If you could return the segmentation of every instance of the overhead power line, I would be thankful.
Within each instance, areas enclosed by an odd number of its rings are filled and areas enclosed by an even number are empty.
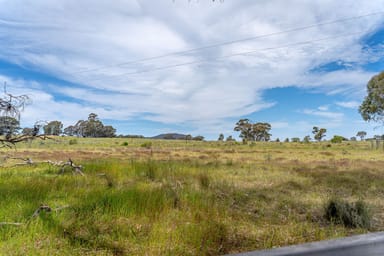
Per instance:
[[[269,47],[240,52],[226,55],[210,59],[204,60],[200,60],[169,65],[158,67],[132,72],[123,73],[109,76],[107,77],[115,77],[145,73],[161,70],[169,69],[189,65],[206,63],[212,61],[219,61],[223,59],[239,56],[251,54],[264,51],[268,51],[292,47],[300,45],[310,44],[316,42],[324,41],[339,38],[345,37],[352,36],[365,33],[367,31],[358,31],[360,32],[351,33],[335,36],[316,39],[297,42],[283,45],[274,47]],[[92,79],[87,81],[95,81],[103,79],[101,78]]]
[[[159,59],[172,56],[182,55],[208,49],[229,45],[255,40],[263,38],[295,32],[310,29],[315,27],[329,25],[333,24],[346,22],[372,16],[384,14],[384,11],[379,11],[361,15],[348,17],[330,21],[315,23],[310,25],[293,28],[276,32],[244,38],[236,40],[228,41],[209,45],[195,48],[181,51],[177,51],[164,54],[135,60],[111,65],[107,65],[96,68],[79,71],[72,73],[75,74],[80,74],[88,72],[98,71],[108,69],[115,67],[119,67],[127,65]]]

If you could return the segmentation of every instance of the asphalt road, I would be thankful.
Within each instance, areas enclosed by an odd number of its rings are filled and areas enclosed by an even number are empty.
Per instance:
[[[384,232],[379,232],[375,233],[371,233],[363,235],[354,236],[346,238],[317,242],[285,247],[274,249],[249,252],[237,254],[231,254],[231,256],[291,256],[296,255],[325,256],[380,256],[384,256]]]

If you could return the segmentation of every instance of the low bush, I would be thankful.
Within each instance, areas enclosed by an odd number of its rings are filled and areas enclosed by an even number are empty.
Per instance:
[[[78,144],[78,143],[77,139],[70,139],[68,143],[70,144],[68,145],[73,145]]]
[[[327,204],[325,210],[325,217],[327,220],[336,224],[341,224],[346,227],[353,228],[364,228],[369,229],[371,225],[371,215],[367,204],[362,201],[358,201],[354,203],[350,203],[346,201],[337,199],[331,199]]]
[[[146,142],[142,144],[141,143],[141,147],[149,149],[152,147],[152,142]]]

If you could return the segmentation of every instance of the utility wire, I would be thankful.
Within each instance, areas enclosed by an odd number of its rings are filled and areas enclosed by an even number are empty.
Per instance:
[[[206,60],[200,60],[194,61],[175,64],[152,68],[139,71],[123,73],[115,75],[111,75],[107,77],[114,77],[144,73],[161,70],[169,69],[184,66],[196,64],[200,64],[212,61],[219,61],[223,59],[234,57],[238,56],[251,54],[263,51],[277,50],[278,49],[287,48],[300,45],[310,44],[314,42],[318,42],[323,41],[339,38],[351,36],[361,34],[367,31],[360,31],[358,32],[335,36],[322,38],[311,40],[297,42],[283,45],[275,47],[269,47],[251,50],[249,51],[240,52],[226,55]],[[98,78],[89,80],[87,81],[94,81],[104,79],[102,78]]]
[[[223,46],[235,44],[248,41],[252,41],[258,39],[279,35],[304,30],[310,29],[315,27],[329,25],[333,24],[346,22],[359,19],[376,15],[383,15],[384,11],[380,11],[378,12],[374,12],[362,15],[344,18],[326,22],[315,23],[310,25],[298,27],[286,30],[246,38],[224,42],[205,46],[200,47],[182,51],[171,52],[166,54],[145,58],[135,60],[111,65],[102,66],[98,68],[90,69],[75,72],[72,74],[79,74],[89,72],[98,71],[115,67],[118,67],[130,64],[134,64],[147,61],[159,59],[171,56],[183,55],[194,52]]]

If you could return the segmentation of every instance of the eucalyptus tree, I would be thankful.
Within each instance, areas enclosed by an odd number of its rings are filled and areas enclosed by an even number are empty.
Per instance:
[[[236,124],[234,131],[236,131],[240,132],[240,133],[239,137],[243,139],[243,141],[252,141],[253,139],[253,133],[252,135],[253,126],[249,119],[240,119]]]
[[[318,141],[321,141],[326,135],[327,130],[324,128],[320,128],[316,126],[314,126],[312,132],[314,135],[314,139]]]
[[[0,116],[0,135],[16,135],[19,131],[21,129],[19,120],[15,119],[17,118],[6,116]]]
[[[259,122],[254,124],[253,125],[252,129],[253,139],[256,141],[269,141],[271,136],[272,135],[268,132],[271,130],[271,125],[268,123],[263,123]]]
[[[107,125],[105,126],[95,113],[90,113],[87,120],[80,120],[74,125],[69,126],[64,129],[64,133],[71,136],[86,137],[115,137],[116,135],[116,130],[113,126]]]
[[[43,126],[44,134],[49,135],[60,135],[62,132],[63,125],[61,121],[60,121],[54,120],[56,121],[52,121]]]
[[[240,119],[236,124],[234,130],[240,132],[240,138],[242,138],[244,142],[245,141],[269,141],[271,136],[272,135],[268,132],[271,130],[271,126],[269,123],[263,122],[252,123],[249,119]]]
[[[384,70],[382,72],[372,77],[369,81],[367,85],[367,95],[359,107],[359,112],[365,121],[384,122]]]
[[[358,132],[357,132],[356,136],[359,137],[360,137],[361,141],[365,139],[364,138],[367,134],[368,133],[364,131],[360,131]]]

